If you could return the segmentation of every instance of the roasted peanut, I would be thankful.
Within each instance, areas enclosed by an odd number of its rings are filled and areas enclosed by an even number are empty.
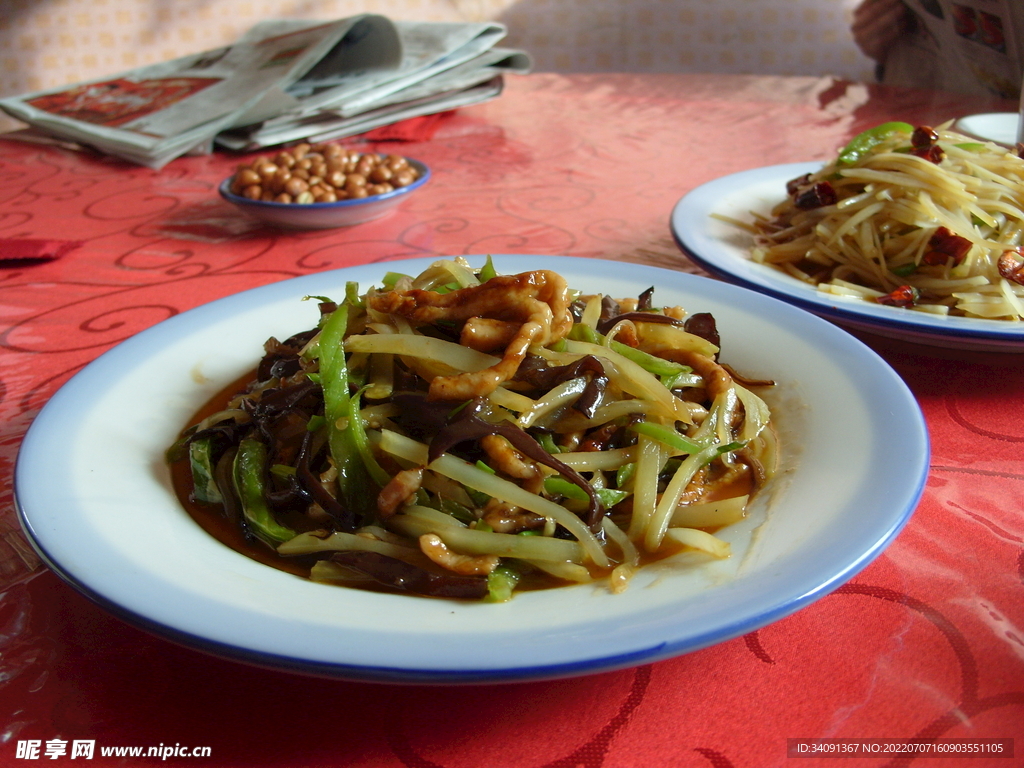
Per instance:
[[[229,184],[231,192],[250,199],[299,204],[334,202],[383,194],[413,183],[420,175],[403,156],[359,152],[334,144],[311,145],[303,143],[289,149],[278,152],[275,156],[258,158],[250,163],[239,165]]]

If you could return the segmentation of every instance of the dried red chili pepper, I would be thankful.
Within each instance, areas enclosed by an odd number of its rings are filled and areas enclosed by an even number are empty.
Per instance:
[[[911,144],[916,148],[926,148],[934,144],[939,139],[939,135],[932,127],[923,125],[917,127],[914,131],[911,138]]]
[[[913,306],[918,300],[920,295],[918,290],[912,286],[908,285],[903,285],[898,287],[890,293],[876,298],[875,301],[880,304],[905,308]]]
[[[1020,246],[1003,252],[997,262],[997,267],[1000,274],[1003,278],[1024,286],[1024,251]]]
[[[805,210],[812,209],[835,204],[838,199],[836,192],[830,183],[826,181],[822,181],[799,193],[794,200],[796,207]]]
[[[955,234],[946,227],[939,226],[929,239],[928,244],[932,250],[953,258],[955,266],[961,264],[972,246],[972,242],[966,238]],[[943,263],[945,259],[941,258],[937,261],[924,261],[929,264]]]
[[[786,186],[787,194],[793,196],[799,192],[800,190],[809,185],[811,174],[807,173],[799,177],[787,181]]]
[[[941,266],[945,264],[950,257],[950,254],[939,250],[930,250],[922,256],[921,263],[928,266]]]
[[[911,153],[937,165],[945,158],[945,154],[941,147],[937,145],[933,145],[926,147],[914,148]]]

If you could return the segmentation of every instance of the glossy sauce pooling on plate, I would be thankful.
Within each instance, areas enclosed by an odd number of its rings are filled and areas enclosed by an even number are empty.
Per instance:
[[[713,558],[729,557],[729,545],[710,532],[741,519],[750,497],[775,470],[776,447],[767,406],[752,390],[772,384],[743,380],[716,362],[720,343],[713,316],[653,305],[653,289],[620,301],[601,295],[581,296],[549,269],[498,276],[489,263],[474,272],[463,260],[441,260],[416,277],[391,273],[365,293],[351,283],[342,302],[321,297],[319,325],[282,341],[269,339],[255,375],[211,400],[172,451],[176,486],[193,516],[221,541],[259,560],[318,581],[438,597],[508,600],[514,590],[606,579],[612,591],[621,591],[641,565],[689,549]]]

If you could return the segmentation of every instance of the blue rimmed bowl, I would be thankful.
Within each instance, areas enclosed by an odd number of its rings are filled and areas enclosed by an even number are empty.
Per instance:
[[[248,214],[270,225],[291,229],[326,229],[351,226],[380,218],[391,212],[409,196],[424,186],[430,178],[431,173],[428,167],[420,161],[408,158],[409,165],[418,170],[419,178],[411,184],[382,194],[334,202],[301,204],[254,200],[230,192],[232,177],[226,179],[219,185],[219,192],[222,197]]]

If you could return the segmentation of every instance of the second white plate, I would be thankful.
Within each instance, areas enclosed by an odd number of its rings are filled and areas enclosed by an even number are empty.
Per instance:
[[[1018,140],[1020,128],[1020,116],[1016,113],[1000,112],[1002,113],[987,113],[971,115],[957,119],[953,126],[954,130],[983,140],[990,141],[1012,148]]]
[[[751,211],[764,214],[785,197],[785,185],[788,180],[822,168],[820,163],[798,163],[764,167],[722,177],[692,190],[677,203],[671,215],[670,227],[677,244],[692,260],[716,276],[794,304],[847,327],[930,346],[986,351],[1024,353],[1024,323],[934,315],[827,294],[770,266],[750,261],[753,237],[743,230],[711,216],[717,214],[741,221],[752,221]]]

